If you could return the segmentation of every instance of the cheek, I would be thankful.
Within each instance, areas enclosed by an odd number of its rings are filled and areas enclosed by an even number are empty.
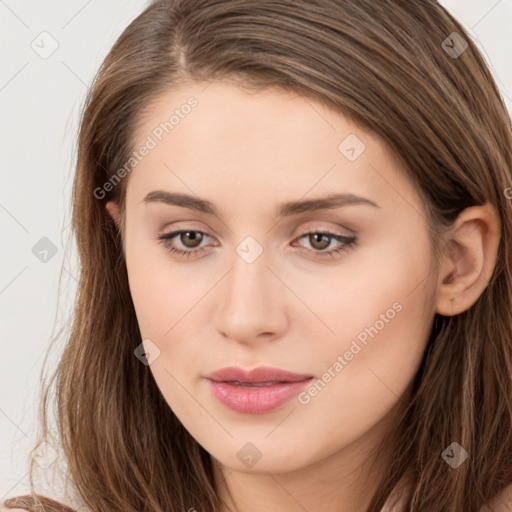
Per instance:
[[[187,266],[172,265],[160,260],[159,253],[164,251],[160,248],[144,251],[129,247],[127,253],[127,271],[132,298],[142,339],[149,339],[159,348],[159,356],[151,364],[149,368],[161,393],[174,413],[181,418],[197,418],[203,413],[198,403],[186,389],[191,387],[189,381],[191,377],[197,378],[198,371],[197,362],[205,351],[200,335],[194,328],[194,307],[207,290],[204,280],[194,278],[184,271]]]
[[[432,279],[428,279],[430,272],[430,264],[427,238],[420,237],[412,244],[405,245],[398,236],[359,247],[341,260],[338,266],[319,268],[315,273],[297,272],[283,268],[284,281],[293,283],[294,289],[316,316],[317,322],[310,314],[307,319],[296,320],[305,324],[300,327],[307,330],[306,320],[310,320],[309,325],[318,330],[316,336],[326,341],[324,347],[343,351],[349,349],[352,340],[357,339],[363,344],[373,339],[392,338],[391,333],[394,329],[406,329],[413,343],[423,333],[428,323],[426,316],[433,298],[432,289]],[[397,343],[409,343],[403,338],[398,338]]]
[[[172,262],[163,245],[145,235],[137,232],[127,232],[126,255],[127,272],[130,290],[142,336],[159,340],[170,340],[173,333],[173,329],[188,313],[207,291],[207,283],[204,279],[198,278],[198,266],[193,263],[185,263]]]
[[[332,403],[343,404],[342,408],[338,409],[336,421],[367,417],[369,423],[375,415],[382,414],[402,395],[419,367],[431,329],[433,314],[431,307],[435,289],[435,276],[429,278],[430,270],[426,240],[412,248],[400,247],[399,243],[380,246],[378,256],[370,251],[343,270],[338,289],[333,282],[332,293],[322,297],[316,304],[317,309],[324,311],[323,319],[336,334],[331,336],[332,342],[319,345],[315,356],[320,357],[325,369],[316,388],[320,391],[310,390],[318,403],[312,407],[327,406]]]

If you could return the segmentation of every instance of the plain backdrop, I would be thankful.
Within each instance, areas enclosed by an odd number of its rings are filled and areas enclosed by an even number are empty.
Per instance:
[[[0,359],[0,500],[28,491],[28,454],[35,440],[40,371],[56,318],[60,323],[71,313],[78,273],[78,262],[73,241],[69,239],[71,212],[70,194],[73,176],[79,115],[87,90],[101,62],[126,25],[145,8],[146,2],[139,0],[48,0],[44,2],[33,0],[0,0],[0,99],[2,135],[0,149],[1,169],[0,208],[1,245],[0,301],[2,348]],[[451,0],[440,2],[459,19],[484,53],[508,107],[512,113],[512,0]],[[57,293],[61,271],[64,284],[58,308]],[[58,351],[49,359],[52,366],[57,362]]]

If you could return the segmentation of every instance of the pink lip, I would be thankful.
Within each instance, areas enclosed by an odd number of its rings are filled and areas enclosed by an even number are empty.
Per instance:
[[[267,412],[276,408],[288,401],[296,395],[312,380],[313,376],[293,373],[270,367],[259,367],[249,371],[238,367],[228,367],[211,373],[207,376],[213,394],[221,403],[230,409],[238,412],[252,414],[259,414]],[[273,383],[264,386],[260,383]],[[260,382],[259,386],[255,385]]]

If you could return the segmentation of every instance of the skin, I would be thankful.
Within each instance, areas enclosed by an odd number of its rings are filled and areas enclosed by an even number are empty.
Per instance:
[[[377,137],[317,102],[278,90],[250,93],[228,82],[198,83],[170,91],[155,100],[137,128],[136,137],[139,148],[153,130],[192,95],[199,103],[130,173],[127,186],[123,241],[131,293],[143,339],[150,339],[161,352],[149,366],[166,401],[191,435],[213,456],[224,510],[245,512],[313,510],[320,512],[336,510],[365,511],[390,454],[379,452],[376,464],[370,469],[372,451],[391,428],[398,403],[408,397],[408,387],[420,364],[435,313],[454,316],[470,307],[482,293],[494,268],[500,234],[498,216],[489,204],[463,211],[450,234],[459,242],[439,265],[434,264],[430,250],[424,206],[393,154]],[[248,368],[266,365],[320,378],[349,349],[353,340],[397,303],[402,307],[307,405],[294,399],[270,412],[258,415],[233,412],[213,398],[205,376],[213,370],[232,365]],[[277,206],[286,201],[319,198],[335,192],[348,192],[373,200],[379,207],[352,205],[279,219]],[[209,200],[220,211],[217,216],[161,203],[143,203],[144,196],[155,190],[181,192]],[[204,246],[205,252],[189,258],[172,254],[156,237],[182,228],[206,233],[201,243],[177,235],[170,244],[184,251]],[[303,233],[326,232],[358,238],[356,244],[331,258],[320,258],[317,253],[341,246],[333,237],[323,245]],[[351,133],[365,144],[365,150],[352,162],[337,147]],[[247,263],[235,250],[250,235],[264,251],[253,263]],[[249,442],[256,446],[262,456],[250,469],[236,455]],[[119,205],[109,201],[107,211],[120,226]]]

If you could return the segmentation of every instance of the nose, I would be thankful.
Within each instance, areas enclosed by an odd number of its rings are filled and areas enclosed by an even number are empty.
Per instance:
[[[256,343],[280,337],[286,329],[288,324],[286,288],[282,282],[268,266],[265,251],[254,261],[249,263],[236,254],[233,260],[233,265],[219,288],[216,298],[219,302],[214,319],[216,327],[223,336],[244,344]]]

